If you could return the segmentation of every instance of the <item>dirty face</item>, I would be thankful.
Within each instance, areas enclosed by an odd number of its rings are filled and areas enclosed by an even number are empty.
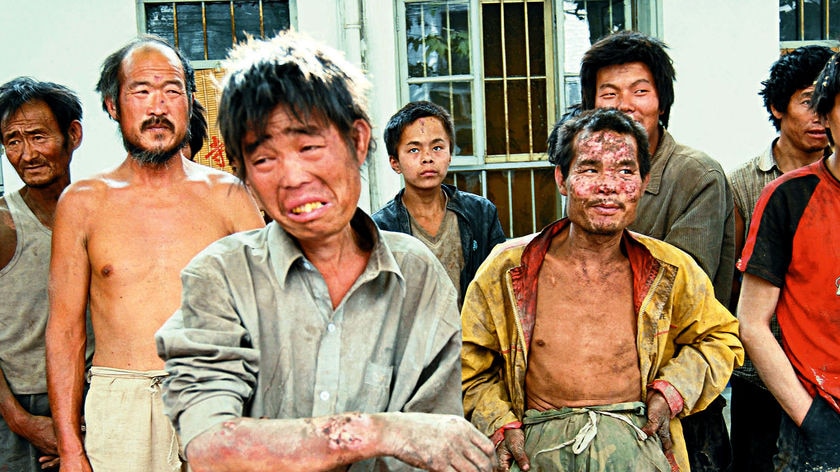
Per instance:
[[[398,156],[390,156],[390,164],[394,171],[404,176],[405,183],[407,188],[412,187],[418,189],[432,189],[439,188],[447,173],[451,160],[451,143],[441,120],[435,117],[424,117],[418,119],[406,127],[403,131],[397,146]]]
[[[191,94],[187,92],[184,72],[179,59],[172,50],[156,44],[150,44],[139,47],[128,54],[121,65],[121,83],[119,95],[119,108],[111,101],[106,102],[110,115],[119,122],[125,147],[138,162],[160,165],[170,160],[189,140],[188,128],[190,113]]]
[[[30,187],[45,187],[57,182],[69,183],[69,166],[72,152],[78,147],[81,139],[81,126],[78,121],[71,122],[67,138],[61,133],[60,128],[49,106],[43,101],[37,100],[24,104],[0,124],[0,131],[7,158],[25,184]]]
[[[349,223],[356,209],[361,189],[360,168],[366,156],[371,127],[364,121],[359,119],[354,123],[349,142],[339,132],[335,125],[313,117],[306,123],[299,120],[283,106],[279,106],[270,113],[263,137],[249,130],[242,142],[246,181],[267,213],[302,244],[318,244],[345,231],[351,231]]]
[[[601,68],[596,75],[596,87],[595,108],[616,108],[630,116],[645,128],[652,147],[651,154],[655,152],[655,143],[658,143],[659,133],[658,123],[661,115],[659,99],[653,76],[649,68],[643,62],[633,62],[625,64],[612,65]]]
[[[571,163],[568,176],[564,177],[560,171],[559,167],[555,168],[555,177],[561,194],[568,198],[567,207],[569,220],[585,232],[598,235],[610,235],[620,232],[635,220],[637,205],[643,193],[646,182],[640,176],[636,143],[632,136],[609,131],[601,131],[593,132],[583,131],[576,137],[575,148],[575,156]]]
[[[811,100],[814,89],[814,85],[798,90],[791,96],[786,112],[781,112],[770,106],[774,117],[780,120],[780,133],[797,149],[806,153],[812,153],[824,150],[829,143],[825,129],[816,113],[811,110]]]

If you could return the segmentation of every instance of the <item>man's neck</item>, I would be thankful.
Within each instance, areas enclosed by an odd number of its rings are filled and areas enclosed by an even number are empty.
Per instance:
[[[186,174],[187,161],[179,151],[165,162],[157,164],[141,162],[129,154],[123,164],[123,167],[131,173],[132,180],[138,183],[153,185],[159,185],[183,179]]]
[[[571,264],[594,266],[610,264],[627,260],[621,249],[621,240],[623,232],[610,235],[602,235],[586,232],[572,222],[566,230],[555,236],[549,249],[549,253],[560,259],[568,260]]]
[[[656,126],[656,131],[652,136],[648,136],[649,144],[649,152],[652,159],[656,151],[661,140],[661,138],[664,133],[664,127],[660,126]]]
[[[39,220],[43,224],[48,228],[52,229],[54,220],[54,216],[58,200],[62,192],[70,183],[69,174],[67,177],[48,186],[39,188],[26,186],[20,190],[20,194],[27,206]]]
[[[408,211],[415,219],[432,218],[440,217],[446,210],[446,198],[441,187],[437,187],[429,189],[422,189],[407,186],[402,197],[402,201]]]
[[[783,173],[808,165],[822,158],[824,154],[824,149],[809,152],[795,147],[783,133],[773,146],[772,152],[776,164]]]
[[[298,241],[305,256],[318,270],[327,284],[333,307],[335,309],[358,278],[363,273],[369,259],[371,251],[363,249],[357,240],[359,236],[349,223],[346,228],[339,233],[318,241],[310,242]]]

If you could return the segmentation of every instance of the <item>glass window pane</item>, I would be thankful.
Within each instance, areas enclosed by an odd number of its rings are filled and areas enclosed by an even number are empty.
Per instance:
[[[483,4],[482,9],[483,45],[483,53],[484,71],[485,77],[494,78],[503,76],[502,51],[501,35],[499,33],[501,30],[501,10],[499,4]]]
[[[823,39],[823,16],[821,1],[813,2],[806,2],[804,4],[804,40],[818,40]]]
[[[829,30],[828,39],[835,39],[840,37],[840,0],[830,0],[829,5]]]
[[[527,7],[529,38],[530,71],[532,75],[544,76],[546,74],[545,57],[545,43],[547,39],[545,32],[544,4],[540,2],[528,2]]]
[[[795,41],[799,39],[797,33],[797,27],[798,23],[797,18],[797,0],[779,0],[780,37],[780,41]]]
[[[455,131],[455,145],[453,155],[469,156],[475,153],[474,146],[472,112],[472,100],[470,82],[437,82],[433,83],[413,84],[409,86],[410,101],[428,100],[441,106],[449,112],[452,118]]]
[[[509,129],[510,149],[510,154],[528,153],[530,149],[530,140],[528,104],[528,89],[526,80],[516,79],[518,80],[508,80],[508,110],[509,116],[508,125]]]
[[[516,237],[529,234],[533,232],[533,217],[531,185],[531,169],[521,169],[512,171],[512,196],[514,237]]]
[[[509,171],[505,170],[497,171],[488,171],[486,172],[487,182],[487,198],[496,205],[502,227],[507,237],[512,237],[510,233],[510,213],[508,185],[508,177]]]
[[[445,182],[451,185],[455,185],[459,190],[464,191],[478,195],[482,195],[481,184],[481,171],[461,171],[457,172],[450,172],[445,180]]]
[[[532,111],[533,129],[533,153],[541,153],[547,151],[548,128],[554,124],[549,122],[547,104],[547,100],[546,79],[531,79],[531,86]]]
[[[526,60],[528,56],[525,49],[525,31],[524,4],[503,4],[504,20],[504,32],[503,45],[505,53],[506,65],[506,72],[508,77],[516,76],[521,77],[526,76]],[[490,32],[490,34],[500,34],[497,32]]]
[[[178,25],[178,45],[182,52],[191,60],[205,60],[204,45],[204,34],[202,28],[202,8],[200,3],[198,4],[178,4],[176,8],[176,14]]]
[[[228,49],[232,46],[233,42],[231,30],[230,2],[207,2],[205,5],[205,14],[207,25],[207,35],[208,59],[217,59],[226,57]]]
[[[590,48],[590,30],[585,8],[581,2],[571,1],[563,1],[564,15],[564,21],[563,25],[564,33],[564,38],[563,45],[565,53],[565,59],[564,72],[571,74],[575,74],[579,73],[581,60],[584,53]]]
[[[406,4],[406,33],[409,77],[429,77],[462,74],[469,74],[469,49],[468,4],[450,4],[444,1],[427,2]]]
[[[289,0],[277,1],[269,1],[263,0],[264,29],[265,37],[267,38],[275,36],[279,32],[290,28]]]
[[[506,148],[506,124],[505,115],[503,85],[501,81],[485,81],[485,122],[487,154],[492,155],[503,155],[507,153]]]
[[[145,4],[146,30],[147,33],[159,36],[165,39],[171,44],[175,45],[174,30],[174,9],[172,4]]]
[[[562,199],[557,189],[554,177],[554,167],[533,169],[534,175],[536,222],[536,230],[539,231],[547,225],[563,216]]]

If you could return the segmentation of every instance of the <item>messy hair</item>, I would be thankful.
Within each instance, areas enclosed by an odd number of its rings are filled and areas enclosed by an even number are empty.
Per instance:
[[[402,108],[389,119],[384,131],[384,141],[388,155],[397,158],[398,154],[397,147],[405,128],[409,126],[420,118],[431,117],[437,118],[443,126],[449,139],[450,145],[449,150],[452,154],[455,144],[455,138],[454,127],[452,119],[449,113],[442,107],[434,103],[427,101],[416,101],[409,103]]]
[[[769,78],[761,82],[763,87],[759,94],[763,99],[764,105],[776,130],[780,131],[781,121],[773,115],[771,106],[781,113],[786,113],[791,98],[797,91],[813,85],[817,77],[833,54],[832,50],[825,46],[810,45],[801,47],[781,56],[770,68]]]
[[[69,137],[69,127],[73,121],[81,121],[83,113],[80,100],[76,93],[67,87],[56,83],[40,81],[30,77],[18,77],[0,86],[0,123],[4,123],[9,117],[20,109],[24,104],[34,101],[43,101],[50,109],[66,142]]]
[[[352,141],[355,121],[361,119],[370,125],[366,93],[371,86],[359,68],[351,64],[337,51],[296,32],[286,31],[269,40],[249,39],[232,50],[226,65],[228,72],[222,81],[222,90],[219,107],[218,122],[228,156],[243,181],[245,176],[243,141],[248,131],[255,133],[258,138],[264,137],[270,115],[279,106],[283,106],[295,118],[304,123],[314,120],[333,124],[348,144]],[[371,136],[368,151],[369,155],[375,147]]]
[[[671,59],[666,51],[667,47],[661,40],[636,31],[622,30],[597,41],[584,55],[581,61],[580,75],[582,94],[582,109],[587,110],[595,108],[595,103],[598,71],[609,66],[640,62],[646,65],[652,74],[659,102],[660,121],[666,129],[669,122],[670,110],[674,101],[674,91],[675,71]]]
[[[548,139],[548,158],[551,163],[559,167],[563,176],[567,178],[572,161],[576,154],[578,137],[583,133],[591,133],[601,131],[612,131],[616,133],[633,137],[636,143],[639,172],[642,179],[646,177],[650,169],[650,155],[647,135],[643,127],[626,114],[614,108],[603,108],[583,112],[577,116],[555,125]]]

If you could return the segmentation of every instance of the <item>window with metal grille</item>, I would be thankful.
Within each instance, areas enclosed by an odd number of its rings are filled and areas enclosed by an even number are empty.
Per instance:
[[[781,49],[788,49],[797,47],[805,43],[831,41],[835,44],[840,34],[840,0],[779,0],[779,26]]]
[[[218,1],[173,0],[138,0],[138,20],[141,30],[161,37],[177,47],[189,58],[195,70],[197,90],[195,96],[207,109],[209,127],[207,140],[199,153],[192,160],[216,168],[233,172],[226,157],[217,124],[218,91],[214,85],[225,74],[219,65],[234,44],[245,39],[248,35],[260,38],[270,37],[290,27],[295,0],[240,0]]]
[[[568,106],[580,101],[579,70],[580,58],[593,42],[608,33],[631,26],[651,33],[656,4],[651,0],[403,0],[400,49],[404,77],[403,101],[430,100],[448,109],[452,115],[456,131],[456,147],[447,181],[464,190],[487,197],[496,204],[504,228],[509,238],[537,231],[563,214],[563,203],[554,183],[554,168],[547,162],[546,141],[551,128]]]

